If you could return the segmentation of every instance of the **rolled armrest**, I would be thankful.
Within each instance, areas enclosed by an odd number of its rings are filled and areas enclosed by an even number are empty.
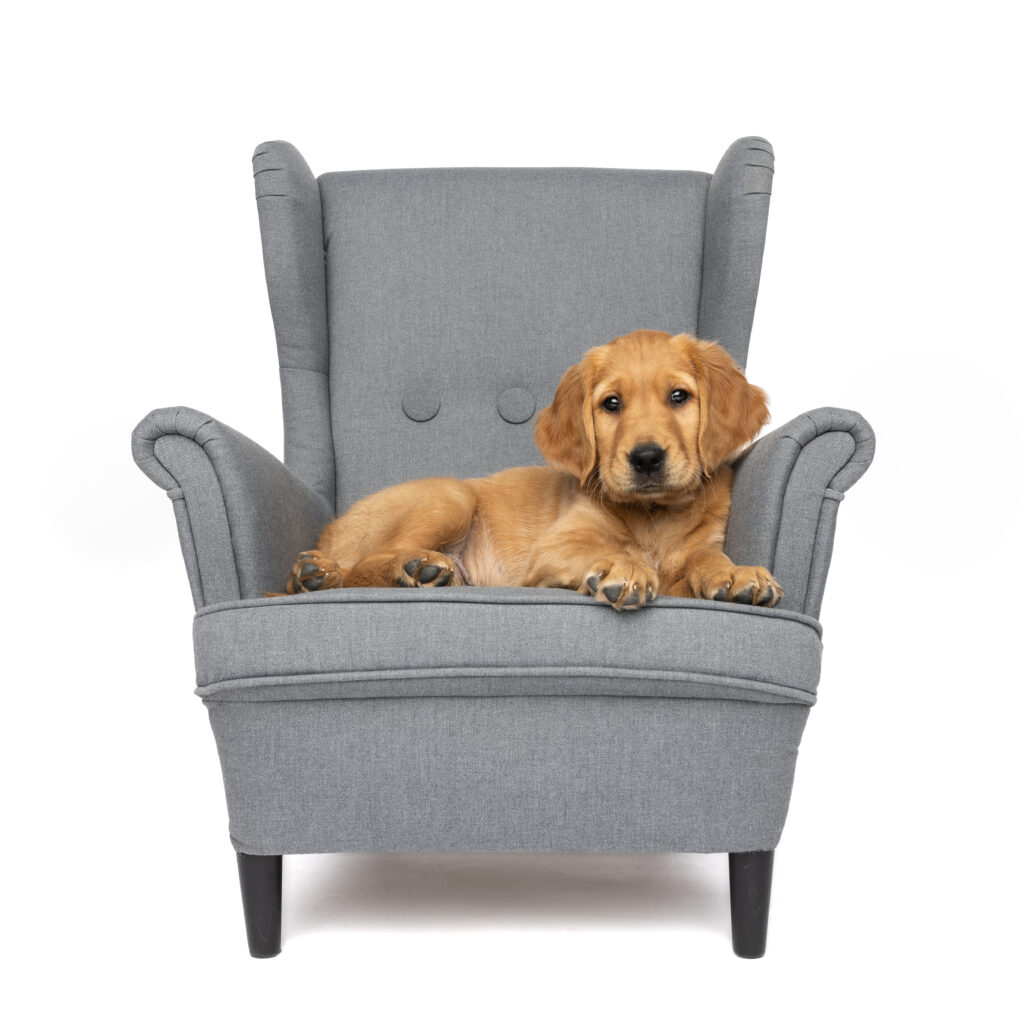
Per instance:
[[[193,409],[181,407],[154,410],[133,430],[132,451],[137,464],[156,483],[165,489],[173,502],[182,549],[196,608],[220,601],[262,596],[265,590],[280,590],[297,553],[314,543],[321,528],[334,514],[327,501],[292,473],[278,459],[240,433]]]
[[[833,408],[824,408],[805,413],[759,440],[736,463],[730,518],[724,550],[736,564],[763,565],[770,569],[786,591],[780,607],[818,616],[829,567],[839,502],[870,465],[875,447],[874,433],[865,419],[856,412]]]

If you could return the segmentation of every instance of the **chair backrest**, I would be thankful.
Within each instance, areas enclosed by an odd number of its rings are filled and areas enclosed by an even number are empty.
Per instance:
[[[287,142],[268,142],[257,148],[253,161],[267,280],[278,345],[284,406],[285,463],[341,511],[367,493],[403,480],[432,475],[475,476],[542,461],[532,441],[535,413],[551,401],[560,375],[588,349],[641,327],[688,333],[719,342],[744,366],[757,294],[773,170],[772,147],[753,136],[733,143],[712,175],[701,172],[553,168],[384,170],[329,173],[315,179],[299,152]]]

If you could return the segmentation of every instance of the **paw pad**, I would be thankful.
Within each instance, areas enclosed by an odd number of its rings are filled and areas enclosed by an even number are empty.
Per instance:
[[[310,590],[317,590],[322,587],[325,579],[325,573],[314,563],[306,561],[300,564],[295,574],[298,585],[301,589]]]
[[[450,566],[420,558],[415,558],[404,563],[403,570],[397,581],[399,586],[408,587],[444,587],[451,584],[453,577],[453,572]]]
[[[342,586],[341,574],[336,565],[316,551],[305,551],[300,553],[296,562],[292,569],[285,589],[288,594],[295,594],[317,591],[321,589]]]

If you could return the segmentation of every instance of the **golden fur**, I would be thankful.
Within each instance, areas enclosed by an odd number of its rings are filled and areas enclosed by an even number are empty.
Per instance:
[[[449,585],[559,587],[590,595],[619,609],[637,609],[660,594],[775,605],[783,592],[763,567],[735,566],[722,551],[730,504],[732,457],[755,437],[768,418],[765,393],[751,384],[720,345],[644,329],[592,349],[562,376],[553,403],[539,414],[534,439],[550,466],[509,469],[482,479],[429,478],[397,485],[365,498],[324,529],[315,550],[301,553],[287,584],[288,593],[336,587],[442,586]]]

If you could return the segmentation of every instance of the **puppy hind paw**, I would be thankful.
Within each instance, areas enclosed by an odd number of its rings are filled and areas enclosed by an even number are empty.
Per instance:
[[[435,588],[461,585],[463,581],[462,576],[452,559],[440,552],[429,551],[407,556],[402,556],[401,565],[396,581],[399,587]]]
[[[297,560],[290,573],[285,589],[287,594],[295,594],[343,587],[343,575],[337,563],[316,550],[300,552]]]

